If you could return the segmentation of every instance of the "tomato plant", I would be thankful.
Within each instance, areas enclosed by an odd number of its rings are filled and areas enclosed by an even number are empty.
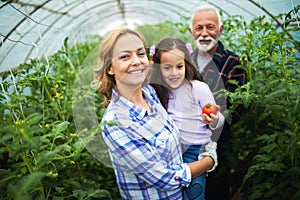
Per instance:
[[[85,144],[75,126],[72,111],[72,102],[73,86],[78,68],[93,48],[97,46],[100,39],[95,37],[88,42],[71,47],[65,46],[47,60],[41,59],[32,59],[29,63],[21,65],[13,70],[1,73],[1,83],[2,91],[0,95],[0,110],[1,114],[0,127],[0,158],[1,162],[0,175],[0,199],[89,199],[93,198],[100,199],[118,199],[119,195],[112,169],[104,165],[87,151]],[[101,111],[98,118],[101,119]]]
[[[1,73],[0,114],[0,189],[1,199],[120,199],[113,170],[97,160],[88,150],[77,129],[72,111],[72,98],[73,92],[79,92],[76,100],[80,100],[80,94],[85,91],[74,91],[74,80],[80,70],[78,69],[91,50],[97,46],[101,38],[96,37],[86,42],[69,48],[66,42],[64,47],[48,59],[33,59],[13,70]],[[295,26],[288,27],[289,23],[296,24],[300,19],[292,16],[299,14],[300,5],[292,11],[278,16],[279,21],[285,21],[285,28],[276,29],[277,25],[274,20],[267,20],[263,17],[252,20],[248,25],[241,16],[233,16],[224,21],[225,28],[220,40],[229,48],[241,56],[242,65],[237,67],[245,69],[247,73],[248,83],[239,88],[233,93],[226,93],[231,105],[228,109],[227,113],[242,104],[244,111],[239,122],[232,127],[233,133],[231,141],[224,150],[229,162],[225,163],[218,163],[220,168],[227,165],[232,169],[231,184],[232,191],[240,191],[243,198],[251,200],[260,199],[300,199],[300,188],[299,184],[300,176],[300,125],[299,105],[300,99],[299,41],[291,39],[287,33],[299,32],[299,28]],[[160,33],[171,34],[165,31],[165,27],[171,30],[178,30],[192,44],[188,31],[187,18],[179,22],[171,22],[161,23],[156,26]],[[149,44],[155,43],[161,36],[158,32],[148,31],[147,27],[140,26],[139,30],[146,30],[146,37]],[[104,110],[98,109],[97,116],[99,121]],[[97,95],[96,101],[101,101],[101,97]],[[86,108],[82,106],[82,111],[86,112]],[[229,113],[226,120],[230,121]],[[82,115],[83,120],[88,115]],[[89,125],[89,120],[83,122]],[[92,92],[90,96],[95,97]]]

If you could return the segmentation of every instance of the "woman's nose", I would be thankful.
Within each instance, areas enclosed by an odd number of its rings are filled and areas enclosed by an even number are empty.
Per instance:
[[[132,56],[131,63],[132,65],[136,65],[141,64],[141,61],[138,55],[137,54],[133,54]]]

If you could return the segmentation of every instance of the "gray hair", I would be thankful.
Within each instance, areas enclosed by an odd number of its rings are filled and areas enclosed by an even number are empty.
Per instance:
[[[222,19],[218,10],[213,6],[209,4],[203,4],[203,5],[196,7],[193,12],[191,18],[190,25],[191,31],[193,27],[192,28],[193,24],[192,23],[196,14],[199,12],[204,11],[214,11],[216,14],[218,18],[218,25],[219,31],[222,24]]]

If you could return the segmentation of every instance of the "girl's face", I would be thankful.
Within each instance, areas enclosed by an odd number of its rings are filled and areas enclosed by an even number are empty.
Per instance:
[[[163,79],[167,85],[173,89],[175,89],[182,85],[185,79],[185,64],[184,53],[181,51],[177,49],[173,49],[173,50],[167,52],[163,52],[162,51],[160,61],[161,59],[161,66],[160,66],[162,74]]]
[[[116,79],[116,84],[119,89],[122,88],[137,87],[141,85],[147,77],[148,71],[148,67],[149,61],[147,57],[145,48],[143,43],[140,38],[133,34],[124,34],[117,40],[114,46],[112,57],[112,65],[108,72],[110,75],[114,75],[115,81]]]

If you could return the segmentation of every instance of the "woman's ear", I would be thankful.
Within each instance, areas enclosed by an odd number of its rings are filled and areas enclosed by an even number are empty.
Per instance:
[[[110,75],[114,75],[113,71],[112,71],[111,67],[110,67],[107,73]]]

